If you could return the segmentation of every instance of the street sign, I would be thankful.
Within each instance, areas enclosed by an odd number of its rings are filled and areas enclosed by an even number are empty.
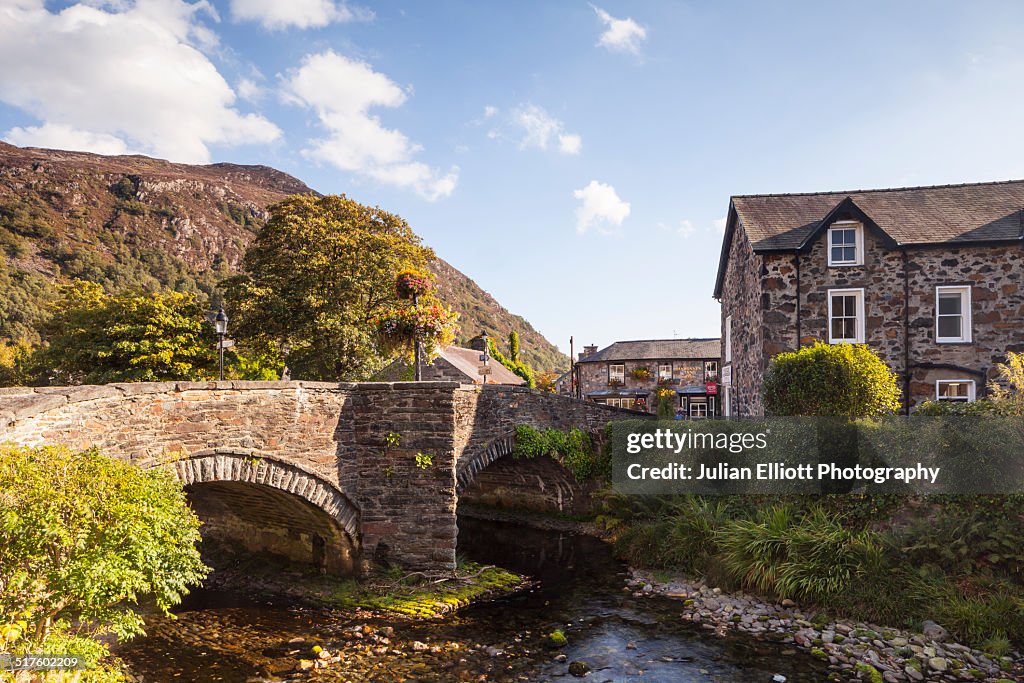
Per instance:
[[[479,366],[478,367],[478,374],[483,375],[491,374],[492,368],[488,365],[484,364]]]
[[[223,343],[223,348],[227,349],[235,346],[235,341],[231,340],[224,340]]]
[[[722,368],[721,379],[721,383],[726,386],[732,385],[732,366],[730,365]]]

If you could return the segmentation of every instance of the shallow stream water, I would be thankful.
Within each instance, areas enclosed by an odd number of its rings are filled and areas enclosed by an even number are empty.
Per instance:
[[[587,536],[529,529],[514,525],[460,518],[460,554],[470,559],[511,569],[537,579],[533,589],[469,607],[442,619],[419,621],[387,618],[370,613],[267,604],[256,596],[207,591],[195,592],[177,611],[177,620],[153,619],[146,635],[117,651],[147,683],[184,681],[237,683],[291,679],[322,681],[573,681],[568,664],[579,659],[591,670],[584,680],[594,682],[644,681],[654,683],[701,681],[768,683],[778,674],[790,682],[825,681],[825,670],[813,657],[775,644],[734,637],[720,637],[680,619],[680,602],[658,597],[640,598],[625,590],[626,568],[614,559],[608,545]],[[318,644],[339,656],[341,660],[315,671],[297,672],[299,658],[310,658],[311,645]],[[557,628],[565,633],[569,644],[559,649],[549,647],[546,636]]]

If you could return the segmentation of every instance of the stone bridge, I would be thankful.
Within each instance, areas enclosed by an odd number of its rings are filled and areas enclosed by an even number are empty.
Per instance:
[[[461,385],[454,382],[385,383],[223,382],[132,383],[95,386],[0,389],[0,441],[24,445],[62,444],[75,448],[94,447],[144,468],[169,467],[185,485],[194,508],[204,522],[204,538],[214,538],[248,550],[268,551],[313,563],[331,573],[359,572],[373,561],[395,562],[416,569],[453,569],[457,537],[456,510],[460,493],[513,449],[516,424],[567,429],[574,426],[596,434],[609,420],[637,417],[635,413],[518,387]]]

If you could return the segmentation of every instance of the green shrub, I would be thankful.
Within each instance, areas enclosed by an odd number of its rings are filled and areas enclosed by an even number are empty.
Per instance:
[[[516,442],[512,452],[513,457],[529,459],[547,455],[559,460],[573,475],[580,483],[596,476],[608,480],[611,475],[611,461],[609,452],[605,449],[595,450],[591,438],[582,430],[575,428],[565,431],[550,428],[539,430],[527,425],[516,425]]]
[[[716,537],[724,570],[745,587],[784,598],[801,598],[816,601],[844,592],[856,579],[874,571],[881,565],[883,557],[879,539],[870,531],[852,531],[844,528],[837,517],[816,506],[804,515],[796,515],[789,506],[774,506],[760,512],[754,520],[735,519],[722,526]]]
[[[781,353],[774,357],[764,379],[763,391],[766,410],[771,414],[790,416],[870,417],[891,413],[899,408],[901,393],[894,374],[876,354],[864,345],[837,344],[833,345],[818,342],[795,352]]]

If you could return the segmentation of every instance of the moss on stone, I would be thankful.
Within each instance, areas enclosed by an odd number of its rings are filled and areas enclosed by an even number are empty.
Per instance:
[[[339,585],[329,597],[330,603],[338,607],[349,609],[360,608],[398,613],[414,617],[434,617],[449,613],[487,595],[510,591],[523,585],[525,581],[522,576],[497,567],[485,567],[469,562],[460,565],[457,576],[439,583],[430,582],[409,584],[396,576],[378,576],[362,581],[350,580]]]

